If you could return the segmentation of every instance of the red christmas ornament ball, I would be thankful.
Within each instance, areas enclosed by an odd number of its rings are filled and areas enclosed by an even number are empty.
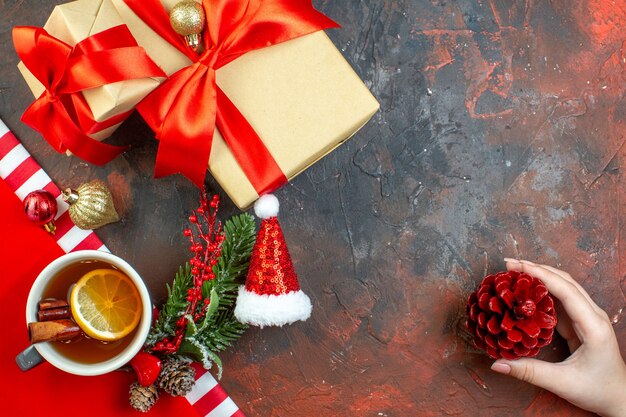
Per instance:
[[[159,358],[149,353],[141,351],[130,362],[131,367],[135,370],[139,384],[145,387],[147,387],[155,383],[162,369],[162,363]]]
[[[53,222],[57,212],[57,202],[53,195],[47,191],[43,190],[38,190],[30,193],[24,198],[24,211],[28,219],[39,225],[43,225],[48,232],[54,233],[55,227]]]
[[[527,274],[514,271],[507,271],[485,277],[476,291],[469,296],[467,307],[467,328],[473,334],[475,347],[486,351],[489,356],[494,359],[502,358],[512,360],[522,357],[532,357],[537,355],[541,347],[551,343],[557,321],[553,300],[544,284],[538,279]]]

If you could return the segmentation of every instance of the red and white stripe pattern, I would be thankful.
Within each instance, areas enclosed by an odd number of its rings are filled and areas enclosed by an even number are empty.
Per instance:
[[[62,199],[60,190],[34,159],[0,119],[0,176],[22,201],[29,192],[41,189],[49,191],[57,199],[58,207],[58,213],[55,220],[56,231],[53,237],[65,252],[92,249],[109,251],[92,230],[82,230],[73,224],[68,213],[68,205]],[[196,371],[196,383],[190,393],[186,397],[200,417],[246,417],[208,371],[198,365],[194,364]]]
[[[242,412],[210,373],[197,363],[192,364],[196,371],[196,382],[191,392],[186,397],[198,414],[205,417],[245,417],[244,413]]]
[[[56,198],[58,206],[58,212],[55,220],[56,230],[53,236],[59,245],[65,252],[92,249],[108,251],[96,234],[91,230],[83,230],[74,225],[69,217],[68,206],[61,198],[61,191],[1,120],[0,121],[0,176],[22,201],[31,191],[43,189],[49,192]]]

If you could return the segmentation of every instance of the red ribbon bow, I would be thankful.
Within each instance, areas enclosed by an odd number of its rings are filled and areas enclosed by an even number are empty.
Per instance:
[[[202,0],[206,15],[206,28],[203,34],[204,52],[199,56],[191,50],[171,27],[168,15],[159,0],[124,0],[139,17],[162,37],[192,60],[193,64],[178,71],[143,100],[137,107],[160,141],[154,175],[158,177],[180,172],[201,188],[210,156],[214,130],[217,126],[245,174],[259,194],[268,192],[287,182],[283,173],[255,131],[216,83],[215,71],[247,52],[283,42],[324,29],[339,26],[334,22],[315,10],[307,0]]]
[[[79,43],[74,48],[47,33],[44,29],[33,27],[16,27],[12,30],[15,48],[20,58],[33,75],[42,83],[46,90],[23,114],[22,121],[41,133],[49,144],[59,152],[69,151],[84,160],[99,165],[107,163],[127,148],[102,143],[89,137],[81,126],[87,120],[94,123],[93,116],[80,91],[111,83],[138,78],[155,77],[166,77],[165,73],[148,57],[143,48],[139,47],[126,26],[120,25],[87,38]],[[112,122],[121,122],[120,117],[115,117]]]

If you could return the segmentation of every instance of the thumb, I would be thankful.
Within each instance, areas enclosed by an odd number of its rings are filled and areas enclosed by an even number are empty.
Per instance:
[[[552,363],[541,361],[536,359],[524,358],[512,361],[500,359],[492,364],[491,369],[496,372],[514,377],[520,380],[551,391],[558,390],[559,381],[563,381],[562,374],[562,369]]]

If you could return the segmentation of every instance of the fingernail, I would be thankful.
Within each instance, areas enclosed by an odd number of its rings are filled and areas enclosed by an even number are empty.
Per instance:
[[[521,260],[520,262],[528,265],[535,266],[536,266],[536,264],[530,261],[526,260]]]
[[[506,262],[519,263],[521,262],[517,259],[511,258],[506,258],[505,256],[504,261]]]
[[[511,370],[511,366],[508,364],[500,362],[494,362],[491,367],[491,371],[492,370],[496,372],[499,373],[506,375],[510,374]]]

